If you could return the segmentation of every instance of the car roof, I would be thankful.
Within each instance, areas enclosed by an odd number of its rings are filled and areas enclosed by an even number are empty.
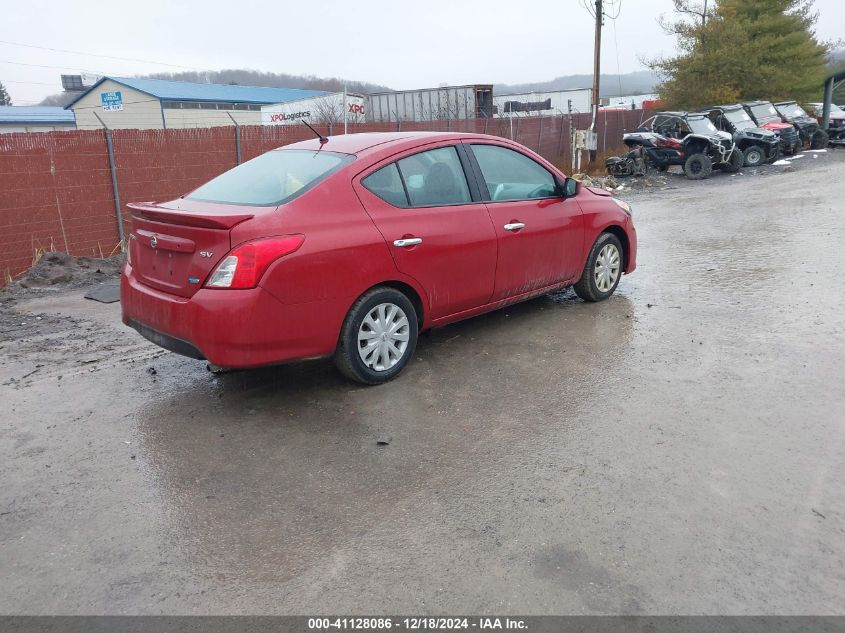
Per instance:
[[[412,132],[389,132],[355,133],[328,137],[328,142],[322,145],[322,150],[343,153],[361,155],[390,144],[392,149],[398,151],[415,146],[422,143],[431,143],[446,140],[457,140],[471,138],[486,139],[501,142],[506,139],[481,134],[448,132],[437,132],[416,131]],[[319,139],[314,138],[284,146],[284,149],[320,150],[321,146]]]

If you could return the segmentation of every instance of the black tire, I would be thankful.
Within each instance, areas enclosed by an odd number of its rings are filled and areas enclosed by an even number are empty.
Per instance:
[[[829,137],[828,133],[824,130],[818,129],[813,135],[811,141],[811,149],[821,149],[826,148],[829,142]]]
[[[731,153],[725,166],[725,170],[730,173],[736,173],[740,171],[744,163],[744,157],[743,153],[738,146],[735,146]]]
[[[358,298],[349,311],[343,324],[334,358],[336,366],[343,375],[354,381],[369,385],[381,384],[390,380],[400,373],[413,355],[418,337],[418,318],[412,303],[405,294],[393,288],[382,286],[378,286],[368,291]],[[364,320],[371,311],[377,308],[380,304],[391,304],[401,309],[408,321],[407,328],[408,338],[407,345],[395,364],[387,369],[377,370],[365,364],[359,353],[358,335]]]
[[[766,159],[765,156],[765,152],[760,146],[752,145],[745,150],[744,155],[744,164],[749,167],[756,167],[764,163]]]
[[[597,239],[590,251],[580,279],[576,283],[573,288],[578,297],[587,302],[596,302],[604,300],[611,296],[617,287],[622,276],[624,259],[624,251],[618,238],[611,233],[602,233]],[[614,245],[619,257],[618,268],[615,280],[607,290],[601,290],[596,283],[596,266],[599,255],[606,245]]]
[[[694,180],[699,180],[708,178],[712,173],[713,167],[712,160],[706,154],[700,153],[689,156],[684,165],[684,170],[687,178]]]

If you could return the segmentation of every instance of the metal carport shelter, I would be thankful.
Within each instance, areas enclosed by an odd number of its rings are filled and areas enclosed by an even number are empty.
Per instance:
[[[834,87],[836,83],[845,80],[845,70],[829,75],[825,82],[825,87],[822,122],[822,128],[827,130],[829,126],[830,114],[830,107],[832,102]]]

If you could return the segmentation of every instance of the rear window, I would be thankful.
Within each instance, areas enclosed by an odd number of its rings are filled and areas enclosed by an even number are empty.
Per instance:
[[[193,200],[246,205],[273,206],[287,202],[314,186],[329,175],[355,159],[352,155],[321,151],[291,150],[274,150],[257,157],[222,174],[187,195],[187,199]]]

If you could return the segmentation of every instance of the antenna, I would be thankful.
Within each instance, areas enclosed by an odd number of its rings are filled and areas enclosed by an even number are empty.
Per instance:
[[[326,144],[329,139],[321,134],[315,129],[306,121],[302,119],[302,121],[319,139],[321,145]]]

